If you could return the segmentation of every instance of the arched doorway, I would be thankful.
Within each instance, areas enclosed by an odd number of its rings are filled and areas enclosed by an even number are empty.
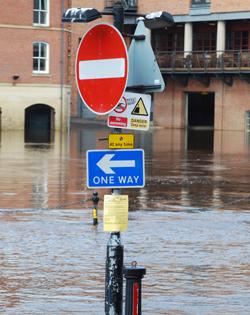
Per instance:
[[[53,108],[47,105],[43,104],[35,104],[30,106],[25,109],[25,142],[42,143],[48,143],[53,141],[54,133],[54,120],[55,112]]]

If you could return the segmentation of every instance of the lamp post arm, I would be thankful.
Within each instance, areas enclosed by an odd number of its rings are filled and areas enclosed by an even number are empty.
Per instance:
[[[64,12],[62,18],[62,22],[81,23],[87,23],[102,17],[104,15],[113,15],[114,19],[115,25],[120,31],[124,23],[124,16],[128,16],[137,18],[141,17],[145,19],[145,26],[150,29],[162,28],[174,25],[174,20],[171,14],[164,11],[149,13],[151,14],[140,14],[132,12],[125,12],[124,8],[121,4],[117,3],[111,10],[105,10],[101,12],[94,8],[70,8]]]

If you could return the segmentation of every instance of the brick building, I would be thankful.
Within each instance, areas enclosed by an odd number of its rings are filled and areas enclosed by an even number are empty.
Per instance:
[[[68,113],[70,102],[70,86],[68,80],[67,51],[68,39],[68,32],[62,28],[61,17],[63,11],[68,5],[68,1],[64,0],[57,1],[47,0],[37,0],[31,1],[21,0],[17,1],[11,0],[8,1],[0,0],[0,74],[0,108],[1,112],[0,119],[2,130],[11,129],[25,129],[26,133],[31,129],[40,131],[44,130],[45,140],[51,137],[51,130],[67,128]]]
[[[159,1],[128,0],[123,2],[125,6],[124,32],[134,32],[137,20],[128,13],[132,12],[140,14],[163,10],[172,14],[175,22],[174,26],[163,29],[151,30],[151,39],[152,45],[166,83],[166,90],[162,93],[155,93],[153,99],[154,105],[153,124],[169,128],[205,128],[217,130],[238,130],[242,131],[250,129],[250,8],[246,1],[195,0]],[[106,10],[111,12],[116,1],[84,1],[76,0],[71,3],[72,7],[94,7],[101,11]],[[96,118],[81,104],[73,83],[72,96],[72,117]],[[75,46],[86,29],[98,20],[88,24],[74,24],[70,25],[72,32],[72,57],[76,50]],[[112,17],[104,15],[102,21],[113,21]],[[73,60],[70,68],[73,69]]]
[[[166,83],[165,92],[153,94],[153,125],[169,128],[205,128],[217,130],[237,130],[244,131],[250,129],[250,10],[246,1],[193,0],[161,1],[123,0],[125,8],[124,33],[133,33],[136,26],[136,18],[129,13],[141,14],[163,10],[173,14],[175,26],[151,31],[151,42]],[[79,41],[86,30],[94,24],[103,21],[113,23],[113,16],[103,15],[102,19],[87,24],[77,23],[61,23],[62,12],[71,7],[93,7],[99,10],[112,12],[116,0],[65,0],[7,1],[0,0],[1,7],[6,9],[0,11],[0,72],[0,121],[2,129],[28,129],[32,127],[39,128],[39,124],[58,129],[66,127],[69,109],[72,119],[99,119],[106,120],[106,117],[97,117],[84,106],[77,93],[74,71],[75,57]],[[130,38],[125,38],[129,46]]]

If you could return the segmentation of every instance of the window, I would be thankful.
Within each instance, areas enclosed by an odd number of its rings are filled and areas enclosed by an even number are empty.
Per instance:
[[[152,33],[152,45],[154,50],[157,51],[171,51],[169,52],[176,51],[183,51],[184,49],[184,36],[183,31],[181,32],[174,32],[163,30],[153,30]]]
[[[39,25],[43,25],[45,26],[49,25],[49,0],[33,0],[33,24]]]
[[[43,42],[36,42],[34,43],[33,44],[33,73],[48,73],[49,71],[48,66],[49,46],[47,43]]]
[[[250,110],[248,110],[247,112],[246,110],[245,117],[245,130],[248,132],[250,132]]]
[[[231,31],[233,32],[228,32],[227,35],[226,49],[229,50],[248,50],[249,46],[248,44],[249,40],[249,32],[247,31]]]
[[[129,7],[132,7],[137,6],[137,0],[128,0],[124,1]]]
[[[193,50],[196,51],[212,51],[216,50],[216,33],[212,31],[210,32],[205,32],[195,33],[193,37]]]
[[[211,1],[209,0],[192,0],[192,4],[210,4]]]

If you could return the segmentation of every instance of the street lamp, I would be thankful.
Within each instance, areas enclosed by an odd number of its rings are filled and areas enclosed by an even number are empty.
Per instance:
[[[71,8],[64,12],[62,18],[62,22],[68,22],[75,23],[73,22],[82,23],[87,23],[102,17],[102,15],[112,15],[116,16],[119,9],[123,15],[123,9],[122,5],[115,5],[112,12],[108,11],[99,12],[96,8]],[[158,12],[153,12],[149,14],[137,14],[132,12],[128,12],[125,14],[129,16],[140,17],[145,17],[145,26],[150,29],[164,28],[173,25],[174,21],[172,15],[164,11],[160,11]]]
[[[155,12],[145,15],[145,18],[144,23],[147,28],[152,29],[165,28],[174,24],[174,21],[172,15],[167,12],[163,11],[158,11],[160,12]]]
[[[87,23],[102,17],[101,13],[96,9],[94,8],[71,8],[69,9],[63,13],[62,20],[62,22],[70,22]]]
[[[122,274],[123,262],[123,247],[120,240],[120,232],[111,232],[107,247],[106,269],[105,292],[105,314],[119,315],[122,314],[123,282]],[[174,24],[173,17],[168,13],[164,11],[151,13],[147,15],[143,14],[138,14],[131,12],[124,13],[124,8],[121,2],[118,2],[114,4],[112,11],[106,11],[100,12],[94,8],[71,8],[64,12],[62,18],[62,22],[81,23],[87,23],[102,17],[102,15],[114,15],[114,25],[121,33],[124,25],[124,15],[131,16],[136,18],[141,17],[146,27],[150,29],[165,28]],[[136,34],[132,36],[137,42],[146,39],[144,24],[144,28],[140,34]],[[156,88],[155,81],[161,81],[157,79],[158,80],[154,80],[154,86],[148,84],[143,86],[145,88],[150,86],[151,91],[157,91],[166,85],[163,84]],[[150,59],[144,59],[147,61],[152,59],[154,64],[156,62],[153,52],[148,54]],[[111,195],[120,195],[120,189],[114,188]],[[156,72],[154,65],[149,70],[154,73]],[[141,309],[136,314],[141,315]],[[132,81],[133,85],[135,85],[134,79]],[[144,71],[144,76],[146,76]],[[150,74],[149,77],[151,79]]]

